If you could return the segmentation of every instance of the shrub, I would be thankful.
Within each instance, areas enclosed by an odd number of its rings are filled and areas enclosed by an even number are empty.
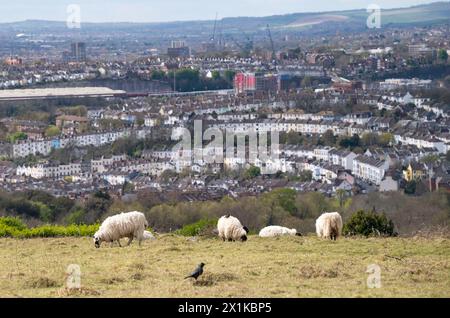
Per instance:
[[[0,226],[12,227],[18,230],[23,230],[27,228],[27,227],[20,218],[16,217],[1,217],[0,220]]]
[[[19,218],[5,217],[0,217],[0,237],[26,238],[47,237],[84,237],[93,236],[100,226],[98,224],[90,225],[70,225],[66,227],[65,226],[51,225],[45,225],[33,228],[28,228]]]
[[[187,225],[180,229],[175,232],[176,234],[184,236],[187,236],[192,237],[190,236],[206,235],[210,234],[215,227],[217,223],[217,220],[211,219],[203,219],[195,223]]]
[[[394,225],[392,221],[387,218],[385,214],[378,214],[373,211],[371,212],[366,212],[363,210],[361,210],[352,215],[352,216],[348,222],[344,225],[343,232],[344,235],[362,235],[367,237],[372,235],[379,236],[395,236],[397,235],[394,230]]]

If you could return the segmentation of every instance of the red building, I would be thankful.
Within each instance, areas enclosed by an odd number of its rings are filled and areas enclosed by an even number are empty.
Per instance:
[[[237,95],[239,94],[251,91],[278,91],[278,75],[273,74],[253,73],[239,73],[235,75],[234,82],[234,87]]]
[[[234,87],[237,94],[240,94],[248,91],[252,91],[256,90],[256,77],[254,73],[239,73],[235,75],[234,82]]]

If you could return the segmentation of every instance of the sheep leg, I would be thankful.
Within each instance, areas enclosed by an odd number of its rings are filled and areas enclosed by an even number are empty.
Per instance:
[[[120,242],[120,239],[118,240],[117,241],[119,245],[119,247],[123,247],[122,246]]]
[[[127,244],[128,247],[131,243],[132,243],[133,239],[132,235],[131,238],[130,236]]]

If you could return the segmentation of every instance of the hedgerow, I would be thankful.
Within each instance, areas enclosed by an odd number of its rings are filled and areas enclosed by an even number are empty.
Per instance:
[[[203,219],[195,223],[187,225],[176,231],[175,233],[182,236],[196,236],[211,235],[212,231],[215,227],[217,223],[217,219]]]
[[[0,217],[0,237],[24,238],[53,237],[82,237],[93,236],[96,231],[98,230],[99,226],[98,224],[90,225],[71,225],[67,226],[55,225],[47,225],[31,228],[27,227],[20,218],[14,217]]]

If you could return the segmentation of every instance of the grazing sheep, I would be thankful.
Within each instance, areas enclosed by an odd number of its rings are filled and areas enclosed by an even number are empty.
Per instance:
[[[301,236],[301,233],[298,233],[296,229],[290,229],[285,227],[277,226],[270,226],[263,228],[259,233],[260,238],[261,237],[274,237],[286,235],[297,236]]]
[[[247,240],[247,235],[249,231],[247,227],[243,226],[240,221],[236,218],[229,215],[227,215],[220,218],[217,225],[218,232],[219,238],[220,236],[223,240],[234,241],[239,240],[243,241],[243,242]]]
[[[335,240],[341,235],[342,231],[343,224],[341,215],[336,212],[331,213],[325,213],[320,216],[316,221],[316,230],[318,237],[328,239]]]
[[[120,239],[126,237],[130,238],[129,239],[127,246],[130,245],[134,238],[139,239],[139,246],[144,238],[144,231],[147,226],[148,228],[148,223],[143,213],[134,211],[136,212],[123,213],[109,217],[104,221],[94,236],[94,243],[96,248],[99,248],[102,242],[110,242],[112,243],[116,241],[120,244]]]

